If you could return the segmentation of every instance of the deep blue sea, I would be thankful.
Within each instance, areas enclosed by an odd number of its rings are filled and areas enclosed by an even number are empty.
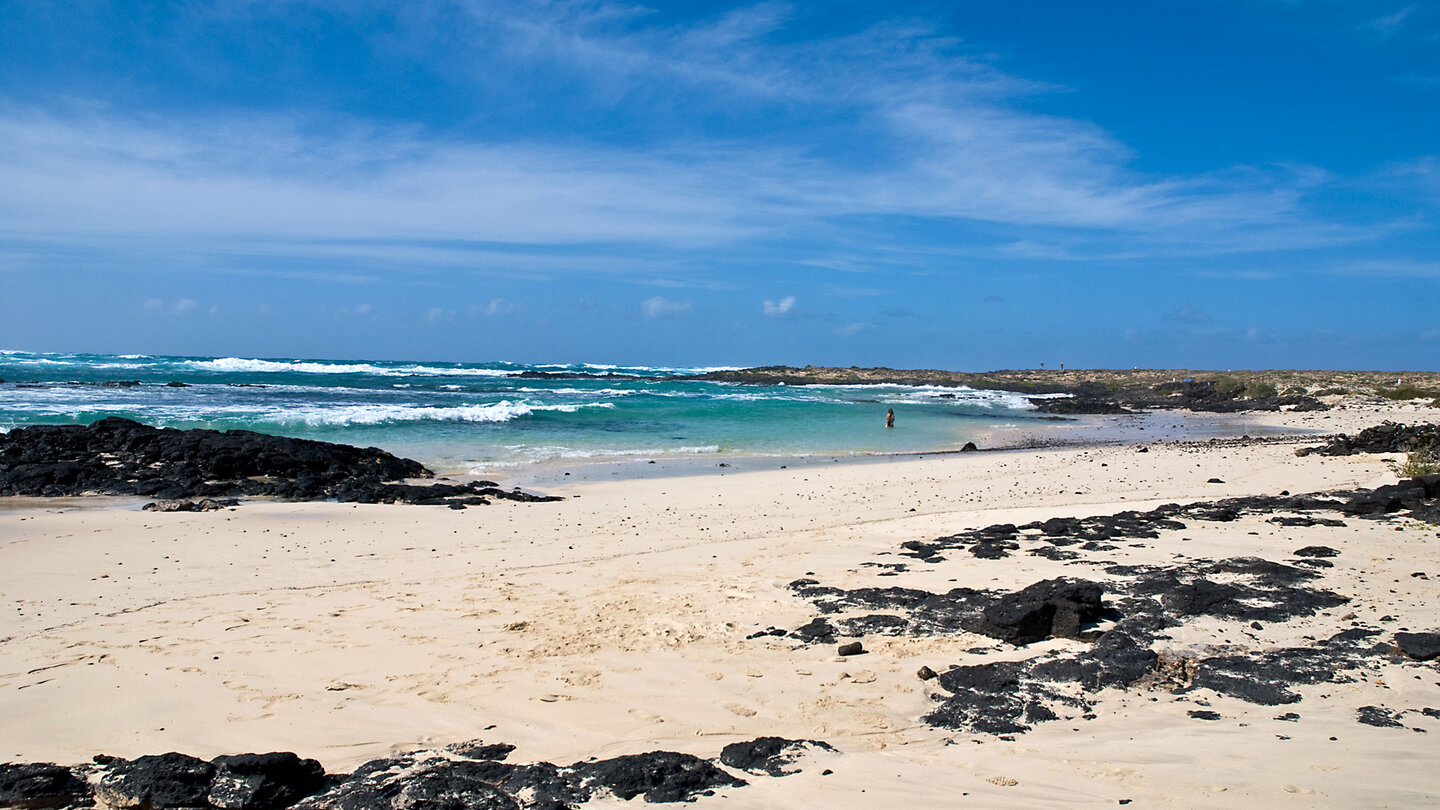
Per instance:
[[[727,457],[886,454],[954,450],[990,431],[1025,424],[1046,425],[1024,398],[1008,394],[956,388],[889,386],[758,387],[677,379],[706,369],[571,364],[461,363],[37,353],[0,351],[0,431],[31,424],[87,423],[116,414],[157,426],[248,430],[386,449],[451,474],[505,471],[545,462],[666,457]],[[643,379],[516,379],[524,371],[636,376]],[[885,413],[894,408],[897,428],[885,429]]]

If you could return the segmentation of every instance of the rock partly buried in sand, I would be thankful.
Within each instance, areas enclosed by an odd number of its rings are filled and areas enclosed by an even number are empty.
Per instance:
[[[787,776],[799,772],[790,766],[810,750],[836,751],[833,747],[823,741],[809,740],[791,740],[767,735],[751,741],[728,744],[722,749],[720,760],[723,765],[758,774],[763,773],[775,777]]]
[[[220,756],[209,762],[175,752],[130,760],[100,755],[92,765],[73,768],[44,764],[0,764],[0,808],[77,808],[94,806],[97,799],[108,807],[141,810],[278,810],[291,807],[304,810],[561,810],[610,796],[627,801],[640,796],[647,802],[689,802],[725,788],[739,788],[749,784],[711,760],[684,753],[657,751],[559,766],[546,762],[515,764],[504,761],[514,749],[514,745],[473,741],[366,763],[348,775],[326,775],[319,763],[287,752]],[[763,737],[726,746],[720,761],[756,774],[784,776],[799,772],[795,765],[807,752],[835,750],[824,742]]]
[[[1396,646],[1407,656],[1416,660],[1427,661],[1440,658],[1440,633],[1428,632],[1400,632],[1395,634]]]
[[[47,763],[11,764],[0,764],[0,807],[13,808],[57,808],[76,805],[90,796],[90,787],[69,768]]]
[[[217,511],[225,508],[236,507],[240,502],[236,499],[211,499],[207,498],[199,501],[177,500],[169,500],[147,503],[142,507],[142,511],[169,512],[200,512]]]
[[[1386,485],[1354,495],[1343,507],[1344,513],[1352,515],[1368,515],[1385,514],[1406,509],[1424,509],[1427,500],[1440,498],[1440,474],[1432,474],[1421,478],[1405,479],[1391,485]]]
[[[1394,646],[1379,641],[1381,630],[1358,623],[1354,612],[1337,615],[1334,635],[1299,646],[1281,646],[1253,634],[1300,617],[1331,616],[1327,611],[1351,601],[1346,595],[1315,585],[1337,551],[1326,545],[1301,546],[1291,564],[1251,556],[1214,560],[1175,555],[1175,561],[1161,564],[1116,563],[1108,539],[1152,537],[1156,546],[1181,539],[1189,520],[1224,522],[1259,516],[1279,525],[1308,528],[1302,536],[1318,538],[1346,523],[1313,514],[1342,511],[1354,500],[1376,495],[1386,510],[1410,506],[1410,513],[1366,515],[1377,520],[1423,520],[1439,507],[1430,481],[1421,479],[1416,497],[1416,482],[1403,482],[1404,497],[1390,495],[1394,490],[1303,495],[1260,496],[1162,506],[1150,511],[1081,518],[1058,518],[1019,526],[1000,524],[922,543],[910,541],[902,545],[928,564],[942,564],[941,549],[995,547],[1050,557],[1062,545],[1067,564],[1097,568],[1108,576],[1103,593],[1084,593],[1088,580],[1047,580],[1010,594],[958,588],[944,594],[902,587],[839,589],[806,578],[790,583],[790,589],[825,614],[791,636],[814,644],[815,631],[824,628],[824,641],[875,634],[930,637],[982,632],[1005,640],[1075,635],[1082,640],[1098,634],[1093,645],[1054,645],[1032,658],[955,667],[938,675],[937,706],[923,720],[934,726],[1001,735],[1021,733],[1037,722],[1088,715],[1097,701],[1092,694],[1107,688],[1201,690],[1259,705],[1293,704],[1301,700],[1303,687],[1374,679],[1385,665],[1431,667],[1440,656],[1440,633],[1396,633]],[[1212,649],[1158,647],[1177,637],[1171,629],[1192,626],[1197,616],[1219,621],[1223,645]]]
[[[559,767],[549,763],[519,765],[490,760],[460,761],[438,756],[420,754],[366,763],[340,785],[296,804],[297,810],[409,810],[413,808],[449,808],[511,810],[523,806],[516,798],[523,795],[525,808],[560,808],[577,806],[606,793],[627,801],[641,795],[648,802],[684,802],[726,787],[741,787],[747,784],[705,759],[676,752],[653,752]]]
[[[841,656],[849,656],[858,655],[864,653],[865,651],[861,642],[856,641],[839,645],[837,649],[837,654]]]
[[[983,610],[976,631],[1020,647],[1051,637],[1078,639],[1082,634],[1082,626],[1097,620],[1101,616],[1103,590],[1100,584],[1088,581],[1059,578],[1035,583],[1020,591],[1005,595]]]
[[[331,499],[357,503],[486,504],[489,497],[516,500],[558,500],[498,489],[493,482],[478,481],[461,484],[410,485],[398,482],[432,475],[421,463],[397,457],[377,448],[363,448],[241,431],[159,429],[113,416],[88,425],[30,426],[0,434],[0,496],[17,495],[49,497],[100,494],[155,497],[160,500],[261,496],[304,501]]]

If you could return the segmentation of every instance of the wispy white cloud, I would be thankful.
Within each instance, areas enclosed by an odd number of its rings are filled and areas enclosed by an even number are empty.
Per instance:
[[[853,322],[838,327],[834,329],[834,334],[838,337],[846,338],[853,337],[870,330],[874,328],[874,324],[870,322]]]
[[[1407,21],[1415,11],[1415,7],[1412,3],[1391,13],[1370,20],[1366,27],[1375,32],[1385,36],[1392,36],[1401,30]]]
[[[512,313],[518,309],[518,304],[503,298],[493,298],[486,304],[482,306],[476,306],[471,308],[471,313],[481,315],[488,317],[493,317]]]
[[[645,300],[641,304],[642,310],[647,318],[656,319],[680,316],[692,308],[692,302],[672,300],[661,296],[656,296]]]
[[[1006,73],[920,22],[892,22],[838,37],[808,40],[788,27],[800,11],[782,4],[757,4],[694,25],[654,25],[641,7],[603,2],[417,3],[398,12],[396,26],[371,44],[379,58],[417,60],[480,93],[520,92],[530,71],[584,88],[568,100],[574,120],[590,122],[590,106],[624,106],[652,125],[621,139],[592,128],[550,138],[498,127],[482,133],[442,130],[420,124],[381,124],[320,113],[207,112],[181,116],[127,114],[99,103],[36,109],[0,106],[0,229],[15,239],[103,245],[123,235],[163,252],[203,245],[244,255],[299,256],[339,263],[359,257],[373,266],[347,270],[358,284],[379,274],[462,266],[518,276],[615,273],[691,287],[700,277],[679,264],[698,255],[746,255],[780,241],[847,245],[811,264],[862,273],[899,260],[927,264],[935,242],[875,246],[895,218],[993,226],[1007,236],[976,240],[971,252],[1065,261],[1227,253],[1316,246],[1365,239],[1372,231],[1325,221],[1306,210],[1306,196],[1334,181],[1324,172],[1301,166],[1241,167],[1182,177],[1133,171],[1131,149],[1094,123],[1032,112],[1026,101],[1055,88]],[[706,122],[718,111],[778,121],[764,133],[719,136]],[[285,12],[263,3],[203,11],[252,19]],[[368,13],[368,7],[335,6],[335,13]]]
[[[144,310],[150,313],[177,316],[183,316],[195,312],[199,307],[199,303],[196,299],[187,298],[168,300],[160,298],[152,298],[146,300],[143,305]],[[212,306],[211,315],[216,310]]]
[[[1338,265],[1332,268],[1331,272],[1336,275],[1369,278],[1393,278],[1440,279],[1440,261],[1380,259],[1354,261]]]
[[[795,296],[786,296],[778,301],[766,300],[763,303],[763,311],[766,316],[773,317],[780,317],[785,315],[792,310],[796,302]]]

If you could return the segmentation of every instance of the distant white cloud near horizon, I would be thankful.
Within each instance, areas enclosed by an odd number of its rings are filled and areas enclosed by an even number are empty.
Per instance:
[[[138,277],[164,280],[166,300],[237,298],[291,309],[312,295],[359,314],[350,287],[379,288],[389,308],[437,325],[457,311],[547,324],[534,350],[608,353],[584,358],[688,363],[844,359],[855,349],[827,341],[874,331],[875,363],[994,364],[973,341],[942,341],[957,301],[1041,301],[1027,327],[988,307],[965,326],[995,330],[995,345],[1028,357],[1081,336],[1095,358],[1130,359],[1123,318],[1148,319],[1176,351],[1193,352],[1197,312],[1275,319],[1278,313],[1230,299],[1227,285],[1263,261],[1269,277],[1339,285],[1343,276],[1432,282],[1440,181],[1424,122],[1380,116],[1374,104],[1422,106],[1436,90],[1392,78],[1440,66],[1420,45],[1438,29],[1429,3],[1378,3],[1363,17],[1329,3],[1319,10],[1180,2],[1167,10],[1137,7],[1120,29],[1099,9],[1089,16],[1058,2],[1027,12],[863,3],[830,14],[802,4],[731,4],[700,14],[683,5],[427,1],[407,4],[188,4],[141,15],[126,7],[29,7],[11,11],[12,48],[0,60],[0,269],[52,317],[68,306],[41,284],[69,277],[121,290]],[[1296,290],[1297,308],[1274,328],[1297,330],[1326,296],[1352,304],[1332,314],[1343,332],[1370,328],[1340,286]],[[684,318],[696,331],[658,344],[617,324],[636,299],[647,320]],[[810,332],[735,328],[736,319],[791,316],[799,296]],[[48,349],[60,338],[36,321],[0,330],[2,342]],[[355,333],[355,355],[450,348]],[[1257,354],[1240,338],[1215,344],[1216,355],[1304,365],[1319,361]],[[254,335],[236,324],[211,336],[216,353],[241,352]],[[871,275],[873,296],[839,295],[839,277]],[[296,317],[273,338],[343,347],[343,340],[307,338]],[[1333,70],[1364,92],[1337,101]],[[99,320],[92,339],[109,341],[124,324]],[[512,331],[496,349],[513,356],[526,345]],[[690,293],[636,298],[644,286]],[[777,284],[796,293],[763,299]],[[1277,91],[1294,110],[1274,111]]]

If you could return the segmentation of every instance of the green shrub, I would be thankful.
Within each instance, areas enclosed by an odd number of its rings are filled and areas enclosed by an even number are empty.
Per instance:
[[[1348,395],[1351,393],[1349,389],[1342,387],[1328,387],[1315,392],[1315,397],[1337,395],[1343,396]]]
[[[1237,396],[1245,389],[1245,384],[1241,381],[1232,377],[1218,377],[1214,382],[1214,390],[1219,394],[1227,396]]]
[[[1308,391],[1302,386],[1289,386],[1284,390],[1283,395],[1286,396],[1302,396],[1307,395]]]
[[[1394,400],[1411,400],[1425,398],[1440,398],[1440,391],[1433,389],[1422,388],[1413,384],[1405,384],[1393,387],[1377,389],[1376,394],[1382,397]]]
[[[1416,478],[1431,474],[1440,473],[1440,455],[1433,446],[1427,446],[1408,453],[1404,462],[1397,464],[1390,464],[1391,470],[1400,478]]]
[[[1244,392],[1245,399],[1257,399],[1277,396],[1277,391],[1276,386],[1272,383],[1264,381],[1251,381],[1245,385]]]

